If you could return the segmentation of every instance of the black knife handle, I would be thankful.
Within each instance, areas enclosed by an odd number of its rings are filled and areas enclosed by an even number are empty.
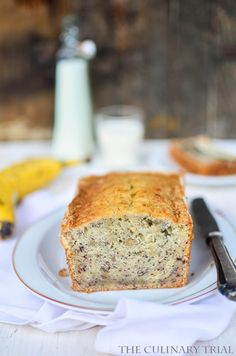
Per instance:
[[[207,242],[212,252],[215,262],[217,270],[217,283],[219,291],[225,296],[229,299],[236,301],[236,267],[230,256],[226,247],[223,242],[223,238],[220,232],[210,232],[207,238]]]

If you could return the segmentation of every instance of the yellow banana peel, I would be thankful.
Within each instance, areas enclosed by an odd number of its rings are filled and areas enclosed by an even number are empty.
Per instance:
[[[33,159],[29,159],[13,165],[1,171],[0,172],[0,239],[6,239],[11,235],[13,230],[15,221],[14,212],[15,205],[28,194],[29,194],[45,186],[55,179],[61,172],[64,167],[74,165],[79,163],[78,161],[62,162],[49,158],[35,158]]]

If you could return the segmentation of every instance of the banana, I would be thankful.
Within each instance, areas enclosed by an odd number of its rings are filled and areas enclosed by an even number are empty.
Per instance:
[[[43,187],[48,184],[57,177],[65,166],[74,164],[79,162],[61,162],[54,159],[46,158],[36,158],[34,159],[29,159],[11,166],[5,169],[0,172],[0,239],[6,239],[12,234],[15,220],[14,213],[15,205],[27,195]]]

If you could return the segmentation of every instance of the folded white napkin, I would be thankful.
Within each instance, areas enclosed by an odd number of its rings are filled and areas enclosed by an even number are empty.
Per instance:
[[[28,324],[48,332],[56,332],[74,330],[80,330],[97,325],[106,326],[97,334],[96,347],[97,351],[116,354],[125,354],[126,347],[139,347],[133,354],[146,355],[158,355],[164,353],[168,355],[167,345],[179,346],[191,345],[197,340],[206,340],[214,338],[222,332],[228,324],[235,310],[236,303],[230,302],[217,293],[210,297],[192,305],[178,305],[172,306],[126,299],[120,300],[115,311],[108,316],[98,315],[70,310],[45,302],[29,292],[16,277],[11,264],[12,251],[17,238],[25,229],[40,217],[69,201],[74,193],[72,188],[60,194],[52,190],[44,190],[32,194],[25,199],[17,209],[17,224],[14,238],[0,242],[0,322],[23,325]],[[219,318],[219,308],[222,312]],[[158,354],[158,346],[166,349],[159,348]]]
[[[131,354],[132,353],[140,355],[173,355],[175,350],[177,350],[176,354],[186,354],[188,350],[187,347],[193,345],[196,341],[200,340],[204,341],[216,338],[225,328],[228,324],[236,308],[235,303],[229,301],[218,293],[213,296],[209,297],[203,301],[190,305],[163,305],[150,302],[146,302],[127,299],[120,300],[112,316],[113,321],[111,325],[104,328],[98,333],[96,341],[96,349],[101,352],[111,353],[117,355]],[[219,317],[219,307],[221,312]]]

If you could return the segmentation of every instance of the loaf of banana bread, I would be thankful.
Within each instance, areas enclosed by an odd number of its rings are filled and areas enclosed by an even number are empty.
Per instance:
[[[92,176],[85,178],[80,181],[78,194],[69,205],[61,225],[60,240],[65,250],[67,262],[72,282],[72,287],[75,291],[86,292],[131,289],[182,287],[187,283],[188,270],[192,237],[192,221],[186,204],[181,176],[177,174],[141,173],[112,173],[102,176]]]

